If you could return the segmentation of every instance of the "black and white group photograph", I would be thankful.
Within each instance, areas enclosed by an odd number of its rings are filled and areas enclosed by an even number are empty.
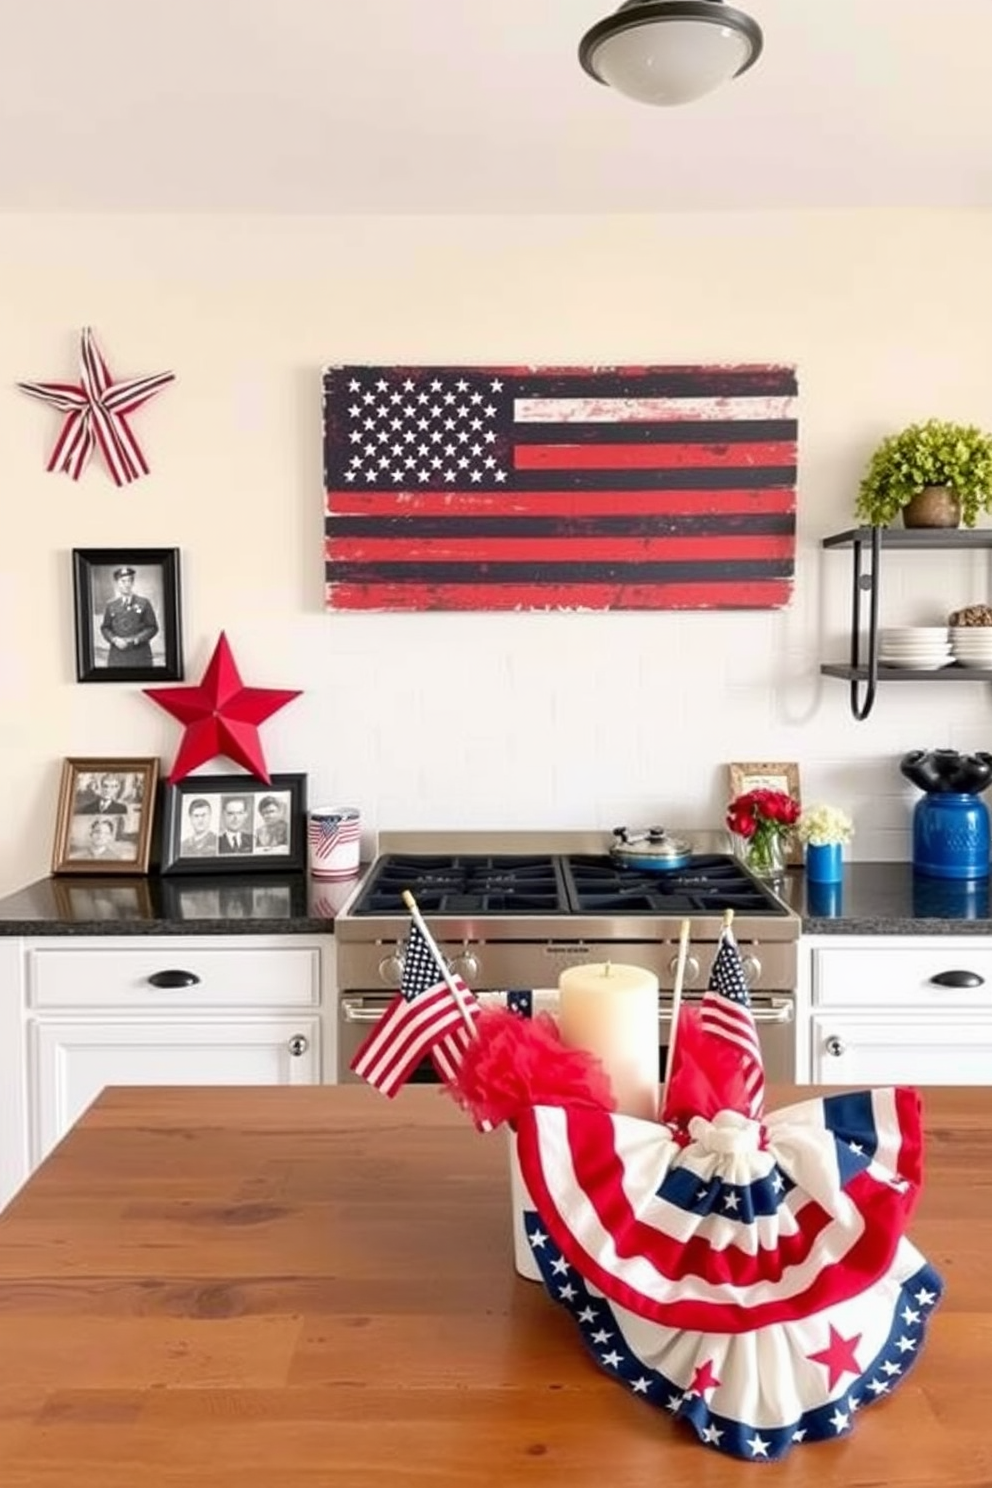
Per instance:
[[[64,760],[53,859],[53,873],[147,873],[159,762],[156,758],[128,759],[105,759],[90,758]]]
[[[166,790],[162,872],[203,873],[212,866],[226,872],[302,868],[305,845],[302,822],[305,805],[305,775],[276,775],[268,785],[244,776],[191,776]]]

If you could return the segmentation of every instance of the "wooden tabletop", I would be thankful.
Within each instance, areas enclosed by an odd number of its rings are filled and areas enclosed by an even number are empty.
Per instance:
[[[568,1484],[568,1488],[702,1488],[774,1482],[800,1488],[837,1484],[924,1488],[992,1484],[992,1089],[925,1091],[929,1177],[911,1237],[946,1279],[947,1292],[918,1365],[897,1393],[865,1410],[850,1438],[799,1449],[780,1464],[742,1464],[704,1449],[688,1431],[619,1388],[589,1362],[569,1317],[512,1268],[505,1137],[480,1136],[436,1089],[411,1089],[391,1103],[363,1088],[108,1090],[0,1217],[0,1483],[3,1488],[354,1488]]]

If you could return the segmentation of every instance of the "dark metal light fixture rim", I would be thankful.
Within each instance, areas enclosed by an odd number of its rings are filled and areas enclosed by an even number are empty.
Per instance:
[[[760,26],[751,16],[726,4],[721,0],[625,0],[617,12],[594,25],[582,38],[579,48],[579,61],[584,70],[599,83],[604,81],[595,71],[592,61],[596,49],[603,40],[615,34],[660,20],[694,20],[733,28],[745,36],[750,45],[750,53],[733,76],[739,76],[750,68],[760,57],[763,46],[763,36]]]

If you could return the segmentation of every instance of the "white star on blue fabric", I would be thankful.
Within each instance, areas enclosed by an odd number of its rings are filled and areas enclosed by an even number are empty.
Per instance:
[[[756,1431],[754,1438],[747,1440],[746,1444],[751,1451],[753,1457],[767,1457],[768,1449],[770,1443],[762,1439]]]
[[[721,1438],[724,1433],[721,1429],[712,1424],[702,1429],[701,1436],[701,1440],[706,1443],[718,1446]]]

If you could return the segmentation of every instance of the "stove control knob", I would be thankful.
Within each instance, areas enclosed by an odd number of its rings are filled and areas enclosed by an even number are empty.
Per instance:
[[[378,970],[381,981],[392,986],[399,986],[402,982],[405,963],[405,959],[398,944],[394,950],[380,961]]]
[[[746,982],[749,988],[754,987],[757,983],[761,975],[762,967],[760,960],[752,953],[742,955],[741,962]]]
[[[694,955],[690,954],[686,957],[684,973],[684,984],[692,986],[696,983],[700,974],[700,963]],[[673,977],[677,974],[678,958],[674,956],[669,963],[669,971]]]
[[[451,958],[450,965],[451,971],[461,976],[469,984],[478,978],[481,968],[480,961],[473,951],[466,949]]]

